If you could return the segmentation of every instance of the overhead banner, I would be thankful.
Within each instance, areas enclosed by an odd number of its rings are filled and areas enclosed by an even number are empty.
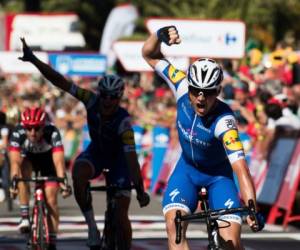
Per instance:
[[[32,64],[28,62],[23,62],[17,58],[22,57],[23,53],[21,52],[8,52],[0,51],[0,72],[1,72],[9,74],[40,74],[36,67],[32,65]],[[48,57],[47,53],[41,52],[35,52],[35,55],[41,60],[46,63],[48,63]]]
[[[146,62],[142,56],[142,49],[144,42],[145,41],[118,41],[113,44],[113,49],[122,65],[126,71],[131,72],[140,72],[153,71],[152,69]],[[186,71],[188,67],[189,63],[189,58],[187,57],[167,57],[170,61],[171,63],[175,65],[175,67],[181,70]]]
[[[181,19],[171,19],[151,18],[146,21],[146,26],[151,33],[156,32],[159,28],[167,26],[175,25],[180,35],[182,42],[178,45],[168,46],[164,44],[162,46],[162,51],[165,55],[170,56],[206,57],[219,58],[241,58],[244,56],[245,46],[245,40],[246,28],[244,22],[240,21],[214,20]]]
[[[73,54],[49,54],[49,60],[52,66],[59,72],[64,75],[73,76],[75,75],[91,77],[96,76],[96,77],[105,73],[106,72],[107,64],[106,56],[101,55],[97,54],[82,54],[84,53],[77,54],[71,53]]]
[[[79,19],[77,15],[73,13],[21,13],[17,14],[4,14],[5,26],[5,50],[20,50],[22,46],[20,41],[20,37],[25,37],[27,42],[32,48],[36,48],[37,50],[50,51],[55,51],[80,50],[84,48],[86,44],[83,34],[79,31]]]

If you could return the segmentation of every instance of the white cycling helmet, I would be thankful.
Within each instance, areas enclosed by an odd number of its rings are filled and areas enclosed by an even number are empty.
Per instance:
[[[103,93],[105,93],[117,95],[122,96],[124,91],[124,82],[119,76],[115,75],[107,75],[105,76],[99,80],[98,85],[98,90]]]
[[[190,65],[187,76],[188,82],[190,86],[201,89],[218,89],[223,79],[223,72],[219,64],[217,64],[214,60],[206,58],[202,58],[204,59],[199,59]]]

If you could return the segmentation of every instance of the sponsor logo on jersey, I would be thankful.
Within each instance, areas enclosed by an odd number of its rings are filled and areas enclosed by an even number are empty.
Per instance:
[[[226,132],[223,137],[223,142],[226,148],[227,149],[233,151],[242,150],[243,148],[242,144],[239,138],[237,130],[230,130]]]
[[[175,68],[173,67],[175,66],[170,65],[168,71],[168,76],[172,83],[174,83],[174,84],[179,82],[180,81],[185,78],[185,73]]]
[[[230,198],[223,204],[228,208],[231,208],[234,204],[234,200],[233,202]]]
[[[234,119],[226,119],[225,122],[228,129],[236,129],[236,125]]]
[[[203,126],[203,125],[199,123],[198,122],[196,126],[200,129],[206,131],[207,133],[211,133],[211,130]]]
[[[127,131],[125,131],[122,135],[122,142],[125,144],[130,145],[134,145],[135,141],[134,140],[134,132],[131,130]]]
[[[171,201],[174,202],[175,197],[180,193],[177,188],[173,190],[169,195],[171,197]]]
[[[198,146],[209,147],[211,146],[211,143],[206,141],[204,141],[196,137],[197,133],[196,132],[192,132],[191,129],[185,129],[183,126],[180,121],[177,121],[178,126],[179,130],[180,128],[179,133],[181,132],[183,134],[179,134],[180,137],[182,135],[185,139],[194,144]]]

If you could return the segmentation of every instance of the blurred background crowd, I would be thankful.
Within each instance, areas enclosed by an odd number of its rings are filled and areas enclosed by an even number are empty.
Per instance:
[[[220,60],[224,73],[223,88],[219,97],[229,104],[235,113],[244,146],[249,162],[254,148],[258,148],[262,158],[267,157],[268,149],[276,126],[285,126],[295,129],[300,129],[300,71],[299,56],[294,50],[281,44],[275,51],[265,56],[256,48],[250,50],[246,58],[242,60]],[[63,137],[65,150],[65,157],[69,167],[74,158],[87,144],[89,139],[86,127],[86,113],[83,105],[70,95],[66,94],[45,81],[40,75],[24,74],[1,74],[0,90],[1,126],[12,128],[19,122],[20,114],[25,108],[37,105],[42,106],[48,113],[50,122],[54,123],[59,129]],[[141,128],[142,132],[136,133],[136,141],[141,163],[146,168],[144,172],[145,178],[151,179],[151,168],[150,164],[153,145],[152,128],[158,126],[164,127],[171,131],[175,129],[176,109],[173,94],[166,84],[157,76],[150,72],[122,75],[127,84],[122,102],[122,106],[126,107],[132,116],[134,128]],[[98,78],[77,77],[70,77],[70,80],[85,88],[96,89]],[[174,151],[178,154],[176,133],[171,132],[168,141]],[[1,140],[1,148],[5,150],[5,140]],[[8,133],[4,131],[2,136]]]
[[[254,158],[261,162],[268,159],[276,133],[276,128],[280,127],[300,131],[300,43],[299,16],[300,3],[296,1],[234,1],[170,0],[166,2],[153,0],[145,1],[81,1],[77,0],[53,1],[34,0],[16,1],[0,0],[0,52],[15,52],[21,49],[20,36],[26,36],[28,43],[35,50],[57,53],[59,58],[60,53],[84,52],[105,55],[107,62],[105,73],[118,73],[127,83],[121,105],[127,108],[132,117],[135,134],[136,146],[146,187],[153,193],[160,194],[164,187],[180,153],[176,129],[176,109],[173,94],[163,81],[149,69],[143,67],[139,50],[150,29],[145,22],[151,17],[158,18],[178,18],[182,21],[190,18],[201,22],[207,20],[242,20],[246,27],[242,45],[244,49],[243,56],[235,56],[233,51],[231,56],[217,56],[217,61],[222,65],[224,72],[223,88],[219,98],[230,105],[236,116],[240,133],[251,171],[251,162]],[[72,167],[72,162],[78,153],[87,146],[89,139],[86,123],[86,113],[83,105],[70,95],[65,93],[54,87],[37,73],[13,73],[14,69],[8,72],[4,69],[8,61],[1,59],[8,55],[4,53],[0,55],[0,162],[2,177],[8,176],[7,156],[6,151],[9,134],[20,119],[20,114],[26,107],[36,105],[42,106],[47,111],[49,120],[59,128],[63,138],[67,168]],[[65,74],[70,80],[84,88],[95,89],[101,74],[91,75]],[[132,47],[136,54],[127,54],[122,51],[124,57],[136,59],[133,69],[125,66],[117,46],[112,50],[113,45],[122,40],[133,41]],[[219,44],[224,43],[225,49],[239,40],[239,36],[230,36],[231,28],[224,36],[218,39]],[[36,14],[41,19],[38,33],[31,18],[30,13]],[[11,38],[4,38],[5,28],[10,26]],[[187,54],[187,64],[197,58]],[[206,30],[207,39],[198,40],[204,42],[213,35]],[[47,27],[51,31],[56,31],[52,35],[46,34]],[[4,192],[0,190],[0,200],[4,200]],[[2,186],[7,184],[7,178],[2,178]],[[66,73],[66,64],[62,65],[61,69]],[[56,13],[64,13],[62,18]],[[16,59],[18,54],[10,54]],[[4,19],[7,26],[2,26]],[[49,64],[56,64],[49,59]],[[46,22],[41,18],[49,18]],[[112,51],[116,54],[111,57]]]

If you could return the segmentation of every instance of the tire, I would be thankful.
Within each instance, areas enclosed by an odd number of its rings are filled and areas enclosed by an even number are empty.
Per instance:
[[[110,199],[109,204],[107,210],[105,213],[105,226],[103,232],[103,244],[101,245],[101,249],[104,250],[117,250],[117,246],[116,243],[117,243],[116,239],[115,220],[115,211],[114,213],[115,206],[114,201],[111,201]]]
[[[38,205],[38,210],[37,237],[37,249],[43,250],[47,250],[49,242],[48,243],[49,237],[48,227],[47,218],[45,205],[44,203],[40,201]]]

